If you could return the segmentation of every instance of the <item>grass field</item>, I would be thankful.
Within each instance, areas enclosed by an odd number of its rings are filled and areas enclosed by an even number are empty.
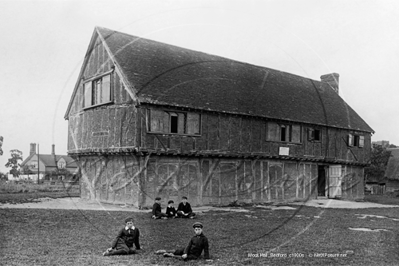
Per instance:
[[[198,216],[197,220],[205,224],[204,233],[209,238],[212,263],[207,263],[203,260],[188,262],[182,262],[172,258],[165,258],[153,252],[158,249],[184,247],[193,233],[192,226],[193,220],[182,219],[164,220],[151,220],[148,213],[116,212],[74,210],[17,209],[0,209],[0,265],[191,265],[361,265],[398,265],[399,208],[363,209],[325,209],[294,206],[296,210],[274,210],[250,207],[245,208],[248,212],[209,211]],[[107,248],[117,232],[123,225],[123,219],[132,215],[135,219],[135,225],[140,229],[143,252],[136,255],[125,256],[103,257],[102,252]],[[10,196],[15,204],[18,196],[7,194],[0,194],[0,202],[10,202]],[[367,232],[350,230],[349,228],[385,229],[387,231],[377,231]],[[382,198],[368,196],[367,200],[382,202]],[[365,214],[382,216],[363,218]],[[26,200],[26,193],[21,193],[22,201]],[[393,199],[389,199],[390,203],[396,203]],[[36,193],[28,193],[35,197]],[[52,197],[63,196],[59,194]]]

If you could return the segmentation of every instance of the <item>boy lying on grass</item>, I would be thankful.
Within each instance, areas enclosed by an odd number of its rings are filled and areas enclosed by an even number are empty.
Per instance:
[[[166,251],[168,250],[159,250],[154,253],[159,254],[163,254],[164,257],[173,257],[178,259],[187,260],[195,260],[199,258],[204,249],[204,257],[208,263],[210,261],[209,250],[209,246],[207,237],[203,233],[203,225],[199,222],[195,222],[193,226],[195,234],[190,240],[188,244],[185,248],[181,248],[174,250]]]
[[[133,218],[127,218],[125,221],[125,227],[120,229],[117,236],[113,241],[110,248],[107,249],[103,254],[103,256],[122,255],[134,254],[137,252],[132,248],[134,243],[136,250],[140,250],[139,237],[139,228],[135,227],[133,222]]]

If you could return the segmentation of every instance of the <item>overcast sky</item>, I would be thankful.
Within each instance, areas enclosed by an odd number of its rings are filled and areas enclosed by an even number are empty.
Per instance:
[[[28,156],[30,143],[40,143],[40,153],[51,154],[51,145],[56,144],[56,154],[67,154],[67,122],[64,117],[82,62],[95,26],[99,26],[187,48],[279,70],[318,80],[324,74],[335,72],[340,74],[340,96],[376,131],[371,140],[387,140],[399,146],[399,97],[397,80],[399,76],[399,0],[364,0],[358,1],[336,0],[305,0],[277,1],[219,0],[206,1],[170,0],[76,1],[0,0],[0,73],[2,80],[0,87],[0,136],[4,137],[4,155],[0,157],[0,171],[6,172],[4,165],[9,157],[11,148],[22,150],[24,159]]]

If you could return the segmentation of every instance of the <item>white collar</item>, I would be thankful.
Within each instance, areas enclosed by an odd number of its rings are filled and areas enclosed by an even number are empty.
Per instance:
[[[131,228],[130,229],[132,230],[136,229],[135,228],[134,226]],[[129,228],[128,228],[126,225],[125,230],[129,230]]]

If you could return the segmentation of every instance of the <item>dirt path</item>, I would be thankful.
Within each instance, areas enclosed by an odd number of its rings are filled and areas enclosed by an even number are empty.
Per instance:
[[[40,198],[28,203],[15,204],[5,203],[0,203],[0,208],[17,208],[40,209],[70,209],[91,210],[114,211],[148,212],[151,210],[140,210],[135,207],[127,205],[119,205],[107,204],[99,202],[91,202],[84,200],[82,200],[78,197],[69,197],[67,198]],[[278,206],[268,205],[255,205],[256,207],[267,208],[274,210],[289,208],[302,205],[323,208],[343,208],[352,209],[375,208],[395,208],[399,207],[398,205],[386,205],[368,202],[358,202],[338,200],[328,199],[314,199],[306,202],[297,202],[288,204],[293,207],[277,205]],[[202,212],[211,210],[230,211],[241,211],[241,208],[219,208],[208,206],[204,206],[202,207],[195,207],[192,209],[196,212]]]

